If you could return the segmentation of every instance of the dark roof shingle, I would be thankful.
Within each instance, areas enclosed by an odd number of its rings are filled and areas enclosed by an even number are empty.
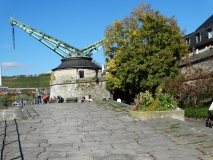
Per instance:
[[[204,23],[197,28],[195,32],[197,32],[203,29],[207,29],[209,27],[213,25],[213,15],[211,15]]]
[[[78,68],[93,69],[101,69],[100,66],[97,65],[92,62],[91,63],[92,58],[84,57],[77,57],[75,58],[65,58],[61,60],[62,62],[59,66],[53,69],[52,70],[52,71],[60,69],[73,68]]]

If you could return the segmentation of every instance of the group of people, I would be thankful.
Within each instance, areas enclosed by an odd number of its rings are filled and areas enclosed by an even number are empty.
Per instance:
[[[36,94],[36,99],[38,104],[43,104],[47,102],[48,96],[45,96],[47,95],[40,93],[42,92],[37,91]]]
[[[60,96],[56,96],[58,97],[54,96],[52,99],[51,97],[49,103],[63,103],[64,101],[64,99]]]
[[[124,100],[121,100],[121,98],[119,98],[118,97],[117,102],[124,103],[128,103]]]
[[[37,104],[52,103],[63,103],[64,101],[64,99],[60,96],[56,96],[58,97],[54,96],[54,97],[49,99],[49,96],[47,96],[44,94],[43,94],[37,90],[36,93],[36,98],[34,103],[32,104],[36,104],[37,102]]]
[[[38,91],[36,93],[36,97],[38,104],[43,104],[46,99],[50,97],[48,97]],[[64,101],[64,99],[60,96],[55,96],[52,98],[50,98],[49,103],[63,103]],[[85,97],[81,97],[83,98],[79,101],[82,103],[89,102],[91,102],[95,99],[91,99],[91,98],[87,100],[86,99]],[[131,104],[133,108],[133,110],[136,110],[138,108],[138,104],[133,102],[132,104],[131,102]],[[122,100],[119,98],[118,97],[117,102],[124,103],[126,102]],[[106,101],[106,99],[104,96],[103,101]]]
[[[79,101],[82,103],[89,102],[91,102],[95,99],[91,99],[91,98],[87,100],[86,99],[85,97],[81,97],[83,98]]]

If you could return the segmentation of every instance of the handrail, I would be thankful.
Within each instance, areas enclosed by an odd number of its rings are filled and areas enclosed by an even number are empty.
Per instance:
[[[23,119],[23,100],[21,96],[20,95],[19,93],[18,95],[19,101],[18,99],[19,105],[19,109],[21,113]]]

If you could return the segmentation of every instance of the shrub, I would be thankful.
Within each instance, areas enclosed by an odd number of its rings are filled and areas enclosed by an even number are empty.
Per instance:
[[[196,108],[190,107],[184,107],[183,109],[185,112],[185,116],[191,118],[206,118],[208,115],[208,108],[210,107],[200,107]]]
[[[136,102],[137,100],[139,104],[139,108],[138,106],[137,110],[150,111],[158,111],[173,110],[177,107],[177,103],[176,102],[171,95],[172,94],[166,93],[158,93],[155,98],[155,100],[152,96],[147,90],[145,93],[141,93],[137,96],[136,97]]]
[[[137,109],[139,110],[143,110],[147,108],[145,107],[151,106],[149,105],[153,105],[152,104],[154,100],[154,99],[151,94],[147,91],[144,93],[141,92],[139,95],[136,96],[136,101],[138,101],[139,105]]]
[[[175,101],[172,97],[171,94],[167,93],[159,93],[156,98],[158,104],[160,108],[160,110],[172,110],[176,108],[177,106],[176,102]]]
[[[165,79],[162,83],[163,87],[165,91],[172,94],[176,98],[179,103],[179,106],[189,105],[193,106],[198,105],[204,105],[212,102],[213,92],[213,73],[208,70],[204,69],[207,68],[203,66],[197,67],[193,67],[193,65],[192,64],[188,64],[182,71],[182,76],[174,79]],[[208,62],[211,64],[212,60]]]

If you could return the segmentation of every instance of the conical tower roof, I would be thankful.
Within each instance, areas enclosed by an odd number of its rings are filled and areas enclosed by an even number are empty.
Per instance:
[[[95,65],[92,61],[91,63],[92,58],[90,57],[75,57],[71,58],[65,58],[61,60],[62,62],[59,66],[51,70],[53,71],[61,69],[74,68],[78,68],[91,69],[98,70],[96,69],[101,69],[101,67],[96,64]]]

